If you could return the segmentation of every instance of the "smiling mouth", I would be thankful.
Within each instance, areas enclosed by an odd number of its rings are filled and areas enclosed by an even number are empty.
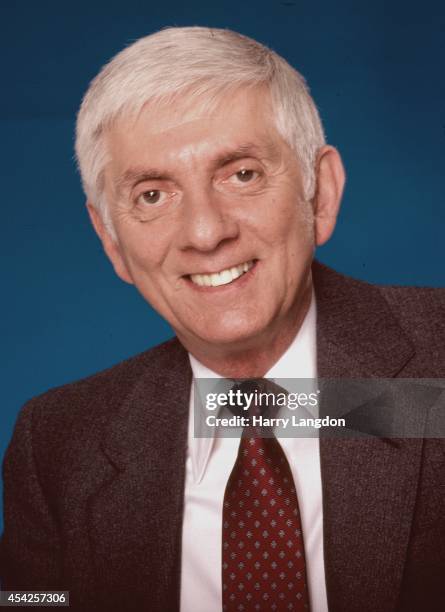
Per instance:
[[[245,274],[256,264],[254,259],[236,266],[222,270],[218,272],[209,274],[193,274],[189,276],[190,280],[195,284],[201,287],[217,287],[231,283]]]

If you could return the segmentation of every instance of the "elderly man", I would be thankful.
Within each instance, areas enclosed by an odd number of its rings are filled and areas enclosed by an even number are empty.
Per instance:
[[[334,230],[344,183],[343,165],[336,149],[326,145],[318,113],[301,76],[278,55],[258,43],[234,32],[204,28],[171,28],[143,38],[117,55],[92,82],[78,115],[76,150],[92,223],[119,278],[134,285],[175,330],[177,338],[92,377],[49,392],[29,402],[22,411],[5,462],[5,530],[2,541],[3,589],[69,589],[72,608],[83,610],[131,610],[203,612],[222,610],[300,610],[348,612],[443,609],[445,564],[444,449],[441,439],[390,439],[372,434],[359,438],[194,438],[192,424],[192,379],[225,377],[233,379],[410,378],[445,376],[443,290],[378,288],[342,276],[313,261],[314,248],[326,242]]]

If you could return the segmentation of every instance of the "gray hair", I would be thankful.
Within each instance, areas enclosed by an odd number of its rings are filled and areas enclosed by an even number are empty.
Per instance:
[[[104,193],[104,170],[109,158],[103,136],[106,129],[121,116],[137,115],[146,104],[158,102],[167,103],[183,93],[188,101],[213,104],[224,95],[242,87],[267,86],[270,92],[275,124],[279,133],[294,151],[300,163],[303,179],[304,197],[308,201],[313,198],[315,190],[315,163],[318,150],[325,144],[323,129],[316,107],[303,77],[280,56],[265,46],[250,38],[229,30],[200,27],[182,27],[165,29],[140,39],[116,55],[100,72],[91,83],[84,97],[77,117],[76,138],[76,154],[85,192],[89,201],[99,212],[110,234],[115,235]]]

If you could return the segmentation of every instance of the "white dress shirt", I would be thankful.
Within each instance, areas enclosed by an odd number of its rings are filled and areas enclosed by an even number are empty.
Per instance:
[[[225,488],[236,459],[240,440],[236,438],[195,438],[193,418],[193,389],[192,385],[186,470],[182,549],[181,612],[222,612],[222,586],[221,582],[222,564],[222,513]],[[318,438],[288,438],[279,440],[289,462],[297,490],[303,532],[309,593],[312,612],[328,612],[324,569],[322,495]],[[316,307],[314,299],[294,341],[274,366],[267,372],[266,377],[275,379],[306,378],[316,378]],[[190,360],[194,378],[221,378],[190,355]]]

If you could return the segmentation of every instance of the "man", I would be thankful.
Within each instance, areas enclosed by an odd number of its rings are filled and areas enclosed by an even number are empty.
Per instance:
[[[76,149],[92,223],[120,279],[133,284],[175,330],[177,338],[98,375],[52,391],[31,401],[22,411],[5,462],[5,530],[2,543],[4,589],[70,589],[72,607],[81,610],[203,611],[310,609],[314,611],[437,610],[444,608],[444,447],[441,439],[392,439],[370,434],[360,438],[271,438],[271,444],[293,495],[292,535],[286,543],[293,556],[277,555],[258,541],[258,561],[246,555],[233,569],[246,577],[245,583],[226,574],[231,561],[239,561],[241,537],[225,538],[234,474],[249,451],[247,439],[197,439],[193,436],[192,378],[439,378],[445,374],[444,292],[425,289],[378,288],[346,278],[313,261],[314,248],[328,240],[334,229],[344,183],[344,172],[338,151],[326,144],[317,111],[303,80],[282,58],[254,41],[232,32],[202,28],[171,28],[142,39],[116,56],[90,85],[78,117]],[[241,499],[236,520],[248,539],[255,529]],[[288,568],[278,585],[268,576],[284,558]],[[262,572],[254,586],[248,582],[256,570]],[[264,470],[272,463],[264,446]],[[264,488],[265,502],[272,506],[276,503]],[[439,395],[433,393],[427,402],[433,406]],[[263,559],[273,567],[263,572]]]

